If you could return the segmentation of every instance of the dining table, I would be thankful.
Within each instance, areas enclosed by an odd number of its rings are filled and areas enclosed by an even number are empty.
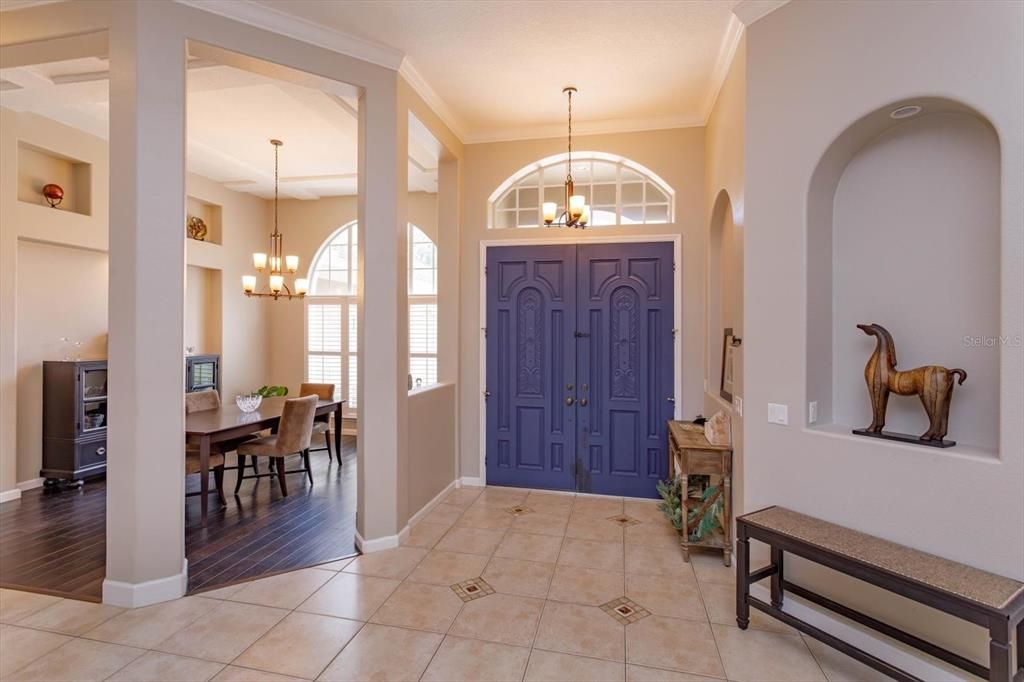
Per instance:
[[[263,399],[259,407],[253,412],[243,412],[235,403],[225,403],[214,409],[198,411],[185,416],[186,442],[199,445],[201,493],[200,497],[201,511],[201,523],[205,528],[208,519],[209,461],[212,444],[242,437],[268,429],[276,431],[286,401],[286,397],[269,397]],[[319,399],[314,414],[320,416],[333,413],[335,417],[334,428],[334,446],[337,453],[341,452],[341,432],[343,400]]]

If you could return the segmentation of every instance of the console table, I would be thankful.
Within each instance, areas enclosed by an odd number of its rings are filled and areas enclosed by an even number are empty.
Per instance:
[[[731,565],[732,540],[731,527],[731,495],[732,447],[711,444],[705,436],[703,426],[688,421],[668,421],[669,439],[669,474],[680,478],[681,486],[681,499],[684,507],[682,515],[681,544],[684,560],[689,562],[689,550],[693,547],[704,547],[721,550],[725,567]],[[722,494],[724,498],[723,513],[723,534],[715,533],[700,541],[690,541],[689,507],[700,507],[700,501],[688,499],[688,478],[694,475],[708,475],[720,477]]]

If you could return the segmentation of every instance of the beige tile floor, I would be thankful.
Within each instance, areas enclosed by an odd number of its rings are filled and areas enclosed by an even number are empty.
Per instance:
[[[239,680],[676,680],[694,682],[722,679],[754,682],[876,680],[879,674],[826,647],[808,643],[796,632],[754,611],[749,631],[736,629],[732,613],[734,576],[717,554],[698,554],[684,563],[673,531],[651,502],[496,488],[462,488],[451,493],[411,533],[403,547],[234,586],[132,611],[9,590],[0,590],[0,677],[4,680]],[[626,597],[641,617],[626,625],[601,606]],[[479,597],[464,601],[451,586],[481,579]],[[612,519],[628,515],[627,526]]]

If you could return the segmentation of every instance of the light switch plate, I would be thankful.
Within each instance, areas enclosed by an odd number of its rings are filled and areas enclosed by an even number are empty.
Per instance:
[[[737,416],[742,417],[743,415],[743,399],[739,396],[734,396],[733,400],[733,404],[735,412]]]
[[[818,418],[818,405],[817,401],[810,401],[808,408],[808,423],[813,424],[817,422]]]
[[[783,404],[768,403],[768,422],[770,423],[782,425],[788,425],[788,405]]]

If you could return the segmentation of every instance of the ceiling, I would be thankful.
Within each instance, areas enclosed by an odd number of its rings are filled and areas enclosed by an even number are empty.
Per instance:
[[[273,196],[274,160],[270,137],[285,142],[280,151],[280,193],[283,198],[312,199],[357,194],[358,132],[357,99],[299,85],[194,57],[189,63],[187,113],[187,170],[209,178],[231,189],[269,198]],[[10,109],[35,113],[106,139],[109,126],[109,98],[108,61],[100,58],[87,58],[0,70],[0,105]],[[410,125],[409,191],[436,192],[438,148],[423,126]]]
[[[581,132],[703,125],[715,97],[740,29],[733,10],[740,0],[695,0],[670,2],[662,0],[551,2],[498,2],[482,0],[349,0],[341,3],[318,0],[255,0],[247,10],[252,15],[252,5],[392,48],[403,54],[411,68],[436,94],[451,126],[467,142],[564,135],[566,102],[561,87],[572,84],[579,88],[573,112]]]

